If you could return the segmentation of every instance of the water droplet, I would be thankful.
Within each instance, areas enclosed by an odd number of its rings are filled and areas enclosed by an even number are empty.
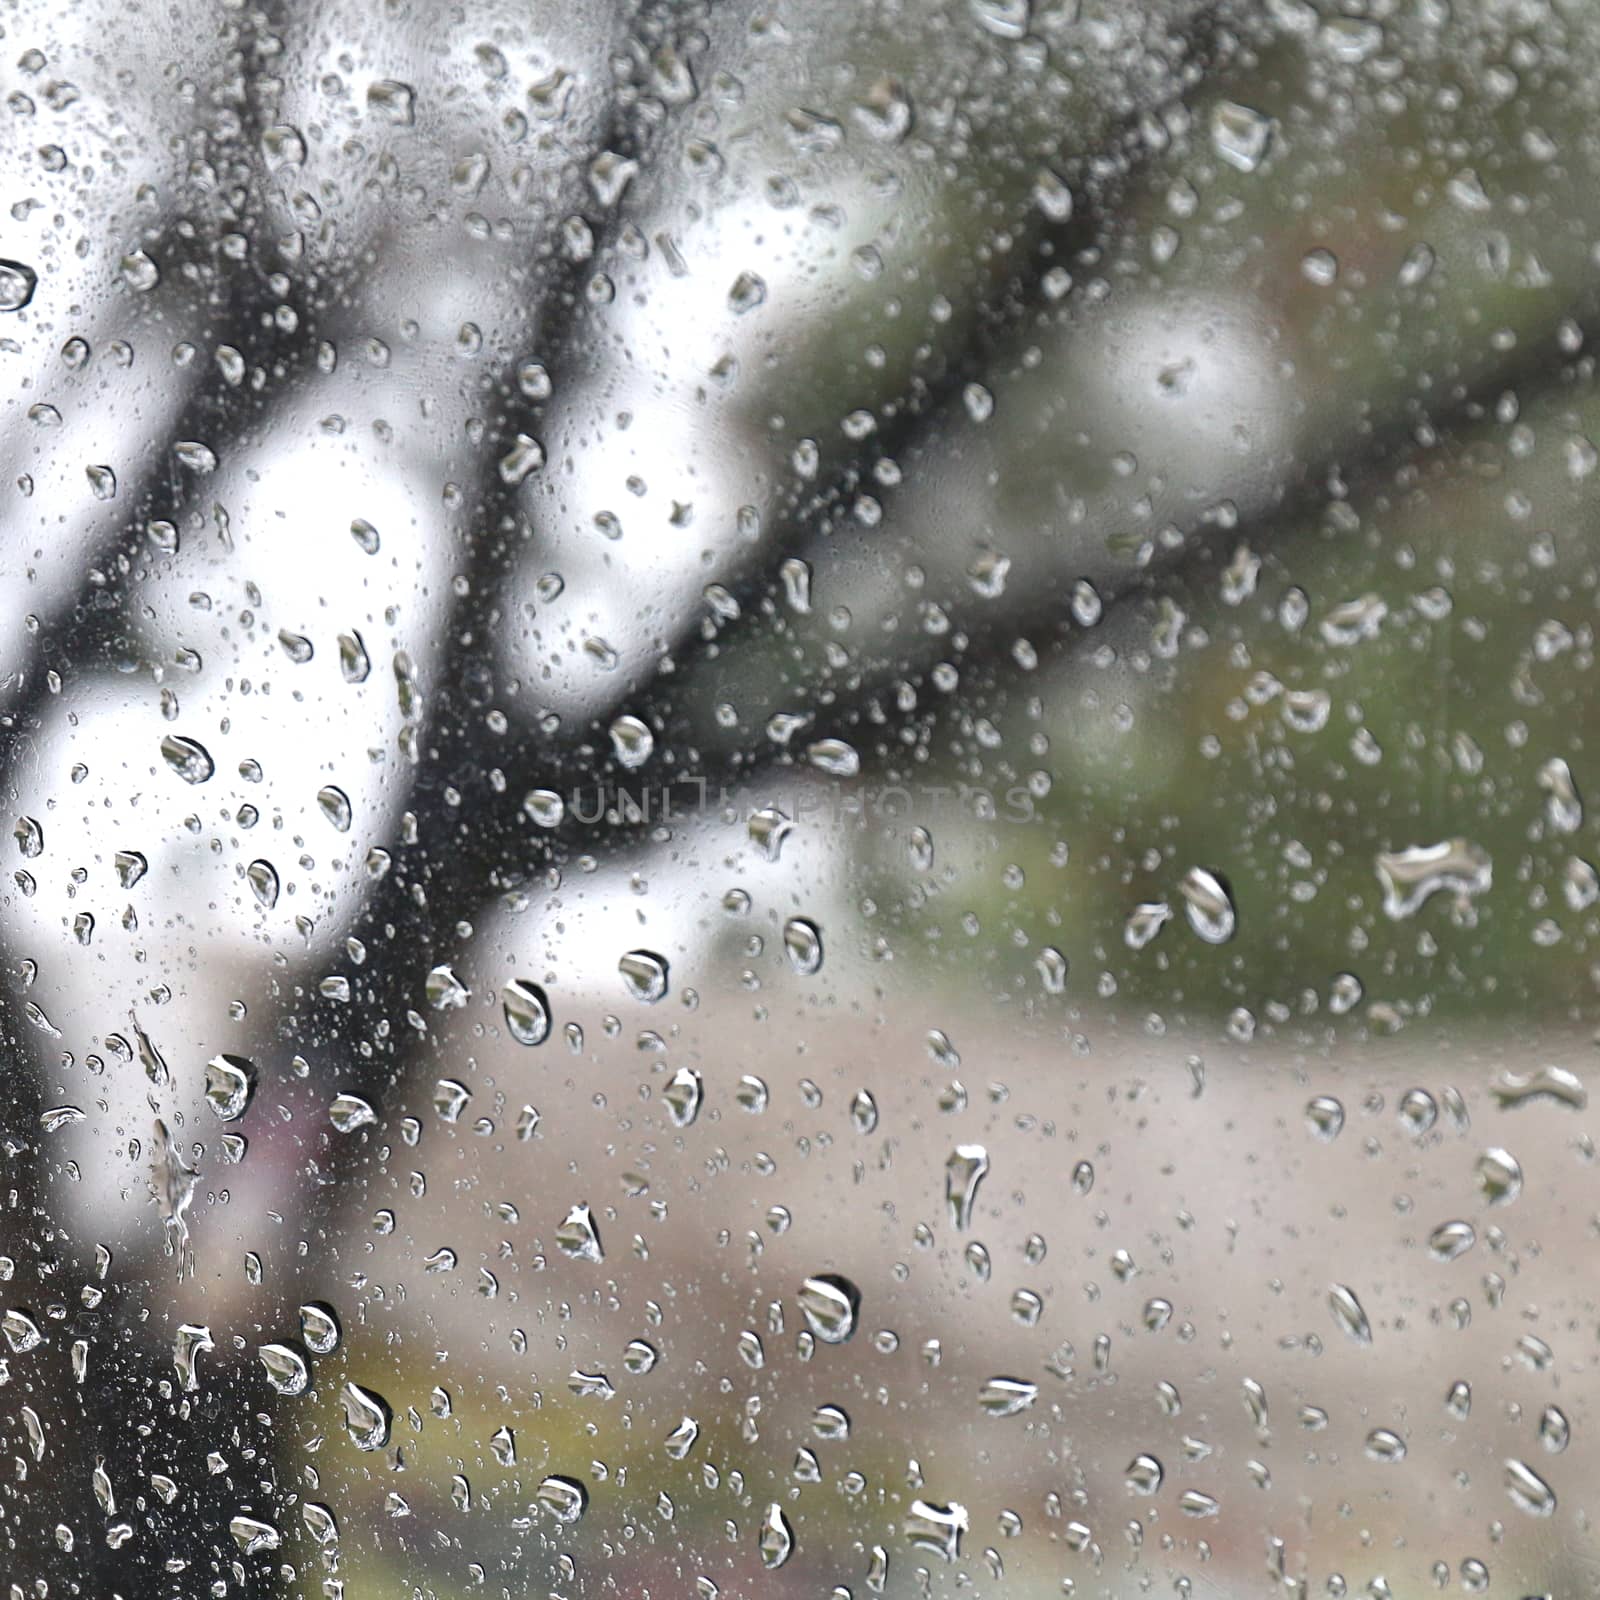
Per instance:
[[[239,1056],[219,1052],[205,1064],[205,1094],[207,1101],[220,1120],[227,1122],[236,1120],[244,1114],[255,1091],[256,1074],[253,1062]]]
[[[1552,757],[1538,769],[1537,782],[1546,794],[1546,815],[1549,826],[1554,833],[1568,835],[1577,831],[1583,824],[1584,806],[1568,763],[1559,757]]]
[[[502,990],[503,1013],[507,1028],[514,1040],[525,1046],[541,1045],[549,1035],[551,1019],[545,990],[528,980],[514,979],[507,983]]]
[[[666,1438],[664,1445],[667,1454],[672,1460],[683,1460],[692,1448],[699,1435],[699,1425],[695,1419],[685,1416]]]
[[[1568,1069],[1553,1065],[1543,1065],[1535,1070],[1521,1074],[1506,1067],[1498,1073],[1490,1086],[1490,1092],[1501,1109],[1518,1107],[1536,1099],[1547,1098],[1575,1110],[1583,1110],[1587,1103],[1586,1089],[1577,1075]]]
[[[1429,1237],[1428,1246],[1430,1252],[1436,1260],[1446,1262],[1454,1260],[1472,1248],[1476,1241],[1476,1233],[1471,1223],[1461,1220],[1446,1222],[1437,1227]]]
[[[753,272],[743,271],[736,277],[729,291],[728,300],[729,308],[737,315],[747,314],[764,304],[767,297],[767,287],[765,281]]]
[[[272,1524],[244,1515],[236,1515],[230,1521],[228,1529],[243,1555],[253,1555],[278,1548],[281,1543],[281,1532]]]
[[[317,802],[322,813],[338,832],[348,832],[352,822],[352,808],[349,798],[343,790],[334,785],[326,785],[318,791]]]
[[[345,682],[355,684],[364,682],[370,674],[370,660],[359,633],[339,633],[338,642],[341,674]]]
[[[304,1392],[310,1381],[309,1367],[303,1356],[291,1346],[278,1343],[270,1343],[259,1346],[258,1356],[272,1386],[279,1393],[292,1396]]]
[[[6,1310],[0,1318],[0,1329],[13,1353],[23,1354],[36,1348],[43,1342],[44,1336],[31,1314],[21,1309],[13,1308]]]
[[[631,715],[621,715],[613,721],[609,730],[612,746],[618,760],[624,768],[631,770],[641,767],[649,760],[654,748],[654,738],[649,728],[639,719]]]
[[[1497,1146],[1483,1151],[1475,1165],[1475,1173],[1480,1192],[1489,1204],[1511,1204],[1519,1197],[1523,1186],[1523,1176],[1519,1161],[1508,1151]]]
[[[1171,907],[1163,901],[1139,903],[1129,915],[1124,927],[1124,942],[1129,949],[1136,951],[1142,950],[1154,940],[1172,916]]]
[[[498,473],[502,481],[509,486],[520,485],[529,475],[543,467],[546,458],[543,446],[537,439],[524,433],[517,433],[511,447],[498,461]]]
[[[1330,1289],[1328,1299],[1336,1321],[1343,1331],[1358,1345],[1370,1345],[1373,1337],[1369,1319],[1354,1291],[1344,1285],[1334,1284]]]
[[[598,1230],[587,1204],[579,1203],[571,1207],[555,1235],[557,1246],[570,1258],[598,1264],[604,1260],[604,1254]]]
[[[785,922],[783,929],[783,942],[792,968],[798,975],[811,976],[819,971],[823,961],[823,947],[820,933],[814,923],[804,918],[792,917]]]
[[[1405,1443],[1399,1435],[1390,1429],[1378,1428],[1368,1433],[1365,1443],[1365,1452],[1369,1459],[1386,1464],[1397,1464],[1404,1460],[1407,1452]]]
[[[807,747],[806,755],[810,764],[821,771],[838,778],[852,778],[859,774],[861,764],[859,754],[851,745],[840,739],[828,738],[814,742]]]
[[[939,1556],[947,1562],[954,1561],[959,1554],[961,1537],[969,1528],[967,1509],[959,1503],[939,1504],[915,1499],[904,1522],[904,1535],[914,1547]]]
[[[1260,111],[1231,101],[1223,101],[1214,106],[1211,115],[1210,129],[1212,145],[1219,157],[1240,172],[1253,172],[1258,168],[1268,151],[1272,136],[1272,121]]]
[[[380,79],[368,85],[366,100],[369,111],[378,119],[392,125],[405,126],[412,124],[414,117],[415,92],[409,84],[398,80]]]
[[[1325,1142],[1331,1142],[1336,1139],[1344,1126],[1345,1114],[1343,1105],[1337,1098],[1320,1094],[1308,1102],[1305,1113],[1308,1126],[1315,1136]]]
[[[0,314],[20,311],[30,303],[36,291],[38,276],[33,268],[23,263],[8,259],[0,259]]]
[[[1550,1485],[1524,1463],[1515,1459],[1507,1459],[1504,1465],[1506,1490],[1513,1502],[1523,1511],[1533,1516],[1548,1517],[1553,1515],[1557,1507],[1557,1497]]]
[[[973,1208],[979,1186],[989,1170],[990,1161],[985,1147],[977,1144],[957,1145],[946,1162],[946,1199],[953,1225],[963,1232],[970,1226]]]
[[[763,1519],[758,1542],[759,1553],[763,1566],[770,1570],[782,1567],[793,1553],[794,1541],[792,1529],[781,1507],[775,1502],[769,1505]]]
[[[1135,1457],[1126,1469],[1125,1476],[1126,1485],[1132,1492],[1145,1496],[1153,1496],[1160,1489],[1164,1475],[1162,1465],[1156,1457],[1148,1454],[1140,1454]]]
[[[335,1098],[330,1107],[330,1120],[337,1131],[344,1133],[354,1132],[362,1127],[374,1124],[377,1120],[376,1112],[366,1100],[353,1094],[343,1093]]]
[[[366,1452],[380,1450],[388,1443],[392,1421],[392,1410],[384,1398],[352,1381],[346,1381],[341,1395],[346,1431],[359,1450]]]
[[[185,1322],[176,1331],[173,1352],[174,1365],[180,1377],[180,1385],[184,1392],[196,1392],[199,1387],[197,1359],[200,1354],[214,1351],[215,1345],[209,1327]]]
[[[280,891],[280,881],[274,866],[264,859],[257,859],[250,862],[245,870],[245,877],[258,904],[265,909],[272,909],[276,904]]]
[[[523,800],[523,810],[537,826],[550,829],[558,828],[566,816],[563,798],[555,791],[544,789],[528,791]]]
[[[1429,846],[1416,846],[1393,852],[1380,852],[1377,857],[1377,872],[1384,891],[1384,910],[1391,919],[1399,920],[1413,915],[1434,893],[1449,890],[1461,903],[1488,890],[1492,884],[1492,861],[1486,850],[1460,837]]]
[[[588,1492],[582,1483],[570,1477],[552,1475],[545,1478],[537,1488],[536,1497],[540,1506],[562,1524],[576,1524],[587,1508]]]
[[[1002,1418],[1013,1416],[1032,1406],[1038,1394],[1038,1384],[1009,1377],[992,1377],[983,1384],[979,1393],[979,1403],[982,1410],[991,1417]]]
[[[190,784],[199,784],[211,779],[215,769],[211,756],[202,744],[185,736],[167,735],[161,739],[160,751],[169,768]]]
[[[1202,867],[1192,867],[1179,884],[1188,921],[1195,933],[1209,944],[1223,944],[1233,937],[1236,927],[1235,909],[1225,880]]]
[[[646,950],[634,950],[623,955],[619,962],[619,969],[629,994],[635,999],[645,1003],[657,1003],[668,993],[669,967],[665,958]]]
[[[342,1334],[338,1316],[332,1307],[320,1302],[310,1302],[300,1307],[300,1325],[302,1338],[312,1353],[320,1355],[331,1353],[338,1347]]]
[[[698,1116],[702,1104],[703,1090],[701,1075],[687,1066],[676,1069],[662,1093],[674,1125],[680,1128],[691,1126]]]
[[[455,974],[449,964],[441,964],[432,968],[425,979],[424,992],[428,1003],[432,1009],[439,1012],[462,1009],[469,1001],[470,991]]]
[[[783,812],[774,807],[765,807],[753,812],[748,823],[748,833],[751,840],[762,852],[767,861],[779,860],[784,841],[792,830],[793,825]]]
[[[808,1327],[817,1338],[828,1344],[839,1344],[848,1340],[854,1333],[859,1312],[860,1293],[855,1284],[845,1277],[830,1273],[807,1277],[799,1292],[798,1301]]]
[[[146,873],[148,864],[144,855],[136,851],[119,850],[115,853],[114,862],[115,870],[119,886],[124,889],[131,889]]]
[[[120,269],[124,281],[136,292],[147,293],[154,289],[160,281],[160,269],[156,263],[142,248],[121,256]]]
[[[41,825],[32,817],[24,816],[18,818],[13,830],[13,834],[20,854],[25,858],[36,858],[41,855],[44,845],[44,837]]]

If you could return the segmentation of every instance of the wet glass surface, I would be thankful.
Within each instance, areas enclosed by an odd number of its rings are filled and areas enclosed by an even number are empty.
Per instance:
[[[1578,2],[1024,0],[506,6],[20,3],[1,16],[8,185],[0,248],[0,841],[0,1574],[11,1597],[799,1596],[1588,1594],[1600,1565],[1593,1067],[1600,901],[1594,830],[1600,279],[1600,13]]]

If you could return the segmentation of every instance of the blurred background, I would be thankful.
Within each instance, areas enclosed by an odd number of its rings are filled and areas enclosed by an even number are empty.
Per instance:
[[[22,1597],[790,1595],[1582,1595],[1600,1592],[1600,1184],[1588,1098],[1599,973],[1594,680],[1600,498],[1600,14],[1584,0],[563,0],[540,6],[14,3],[0,13],[8,202],[0,232],[0,767],[9,861],[0,888],[0,1579]]]

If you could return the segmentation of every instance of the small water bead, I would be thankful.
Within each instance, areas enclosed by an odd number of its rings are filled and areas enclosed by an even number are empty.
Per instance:
[[[953,1225],[964,1232],[970,1225],[978,1188],[990,1169],[990,1162],[987,1150],[981,1144],[957,1145],[946,1162],[946,1201]]]
[[[236,1120],[244,1114],[255,1091],[256,1073],[253,1063],[245,1058],[220,1052],[205,1064],[205,1095],[208,1103],[221,1121],[228,1122]]]
[[[441,1079],[436,1083],[433,1095],[433,1104],[440,1118],[447,1123],[456,1123],[472,1097],[470,1091],[458,1081],[450,1079]]]
[[[341,675],[346,683],[357,684],[365,682],[371,669],[369,657],[360,634],[355,632],[342,633],[337,638]]]
[[[604,1254],[598,1229],[588,1205],[580,1203],[571,1207],[555,1235],[557,1246],[570,1258],[598,1264],[604,1261]]]
[[[1164,1477],[1164,1471],[1160,1462],[1156,1457],[1148,1454],[1141,1454],[1136,1456],[1125,1471],[1125,1483],[1132,1492],[1144,1496],[1152,1496],[1159,1491]]]
[[[758,1540],[758,1549],[762,1565],[771,1571],[783,1566],[793,1553],[795,1541],[792,1528],[781,1507],[775,1501],[768,1506],[763,1520]]]
[[[1582,827],[1584,818],[1583,802],[1568,763],[1559,757],[1552,757],[1538,769],[1537,782],[1546,794],[1546,819],[1552,832],[1564,835],[1575,833]]]
[[[588,1491],[578,1479],[559,1475],[549,1475],[541,1482],[536,1491],[536,1500],[540,1507],[559,1522],[565,1524],[574,1524],[583,1516],[588,1504]]]
[[[1444,1222],[1433,1231],[1429,1238],[1428,1247],[1431,1255],[1437,1260],[1443,1262],[1453,1261],[1471,1249],[1476,1241],[1476,1233],[1471,1223],[1461,1220]]]
[[[1577,1075],[1568,1069],[1553,1065],[1546,1065],[1523,1074],[1508,1068],[1500,1069],[1490,1087],[1490,1092],[1501,1109],[1518,1107],[1537,1099],[1550,1099],[1573,1110],[1583,1110],[1587,1103],[1586,1089]]]
[[[1007,1418],[1018,1414],[1032,1406],[1038,1396],[1038,1385],[1032,1382],[1009,1377],[998,1376],[989,1379],[981,1386],[978,1397],[980,1407],[986,1415],[996,1418]]]
[[[1164,900],[1138,904],[1129,915],[1124,925],[1123,935],[1125,944],[1130,950],[1139,951],[1147,947],[1160,933],[1172,916],[1172,909]]]
[[[827,738],[813,742],[807,747],[806,756],[811,765],[828,775],[843,779],[853,778],[860,773],[861,761],[858,752],[845,741],[835,738]]]
[[[641,1376],[650,1372],[656,1365],[659,1359],[659,1352],[649,1343],[639,1338],[629,1342],[624,1351],[623,1362],[625,1369],[632,1375]]]
[[[827,1442],[838,1442],[849,1438],[850,1421],[847,1413],[840,1407],[830,1404],[817,1407],[812,1420],[812,1431],[818,1439]]]
[[[160,752],[168,767],[186,782],[197,785],[210,779],[215,772],[214,762],[205,747],[191,738],[177,735],[165,735],[160,742]]]
[[[1543,1518],[1552,1516],[1557,1508],[1557,1497],[1550,1485],[1521,1460],[1507,1459],[1504,1464],[1504,1481],[1507,1492],[1514,1504],[1529,1515]]]
[[[332,1353],[339,1345],[342,1335],[339,1319],[333,1308],[321,1302],[308,1302],[300,1307],[299,1317],[302,1339],[313,1354],[322,1355]]]
[[[377,1115],[373,1108],[365,1099],[352,1094],[342,1093],[336,1097],[330,1106],[329,1115],[333,1125],[340,1133],[349,1133],[377,1122]]]
[[[1377,873],[1384,892],[1384,910],[1391,919],[1400,920],[1414,915],[1433,894],[1448,891],[1463,902],[1487,891],[1492,885],[1492,859],[1480,846],[1462,838],[1456,838],[1433,845],[1410,847],[1402,850],[1380,852],[1377,857]]]
[[[430,1008],[439,1012],[462,1009],[470,999],[470,990],[457,976],[449,964],[441,964],[432,968],[427,975],[424,985],[424,993]]]
[[[272,863],[264,859],[257,859],[250,862],[245,870],[245,878],[257,903],[264,909],[269,910],[276,905],[281,889],[279,876]]]
[[[327,785],[320,789],[317,795],[317,803],[324,817],[339,832],[348,832],[351,826],[353,813],[349,798],[343,790],[334,785]]]
[[[13,313],[24,310],[33,298],[38,284],[38,275],[34,268],[24,263],[10,259],[0,259],[0,313]]]
[[[1523,1176],[1520,1164],[1510,1152],[1502,1148],[1492,1147],[1479,1156],[1475,1165],[1475,1173],[1479,1191],[1489,1204],[1511,1204],[1520,1196],[1523,1185]]]
[[[793,823],[779,808],[769,806],[757,810],[749,817],[747,834],[768,862],[779,861],[784,842],[793,829]]]
[[[1184,900],[1187,919],[1194,932],[1207,943],[1220,944],[1231,940],[1236,930],[1236,914],[1231,894],[1224,879],[1204,868],[1192,867],[1178,885]]]
[[[1405,1092],[1399,1103],[1398,1112],[1400,1123],[1411,1136],[1420,1138],[1431,1130],[1437,1120],[1438,1108],[1434,1097],[1424,1089],[1413,1087]]]
[[[673,1074],[663,1092],[663,1099],[667,1105],[672,1122],[676,1127],[685,1128],[692,1125],[698,1116],[703,1098],[703,1082],[700,1074],[690,1067],[679,1067]]]
[[[1211,143],[1218,156],[1236,170],[1247,173],[1254,172],[1265,158],[1271,145],[1273,124],[1270,118],[1256,109],[1231,101],[1221,101],[1213,107],[1210,120]]]
[[[242,1554],[248,1556],[279,1548],[281,1541],[281,1532],[272,1524],[241,1514],[233,1517],[229,1524],[230,1533]]]
[[[685,1415],[664,1441],[665,1450],[670,1459],[683,1460],[693,1447],[699,1435],[699,1424],[694,1418]]]
[[[871,1134],[877,1128],[879,1117],[877,1104],[869,1090],[862,1089],[857,1091],[852,1100],[850,1109],[852,1125],[859,1134]]]
[[[1332,1143],[1342,1130],[1345,1120],[1345,1112],[1342,1103],[1334,1096],[1320,1095],[1310,1100],[1307,1104],[1305,1113],[1307,1124],[1314,1136],[1326,1143]]]
[[[752,1074],[745,1074],[739,1078],[735,1091],[735,1102],[745,1111],[753,1115],[760,1115],[766,1111],[770,1097],[768,1086],[762,1078]]]
[[[619,969],[628,992],[633,998],[645,1003],[657,1003],[668,993],[669,969],[666,959],[649,950],[634,950],[623,955],[619,961]]]
[[[537,826],[549,829],[559,828],[565,817],[565,804],[560,794],[550,789],[538,789],[527,792],[523,801],[523,810]]]
[[[970,1527],[967,1509],[959,1503],[941,1504],[915,1499],[903,1524],[904,1537],[916,1548],[938,1556],[946,1562],[953,1562],[959,1556],[961,1539]]]
[[[654,737],[649,728],[639,719],[631,715],[621,715],[611,723],[609,731],[611,741],[616,758],[624,768],[632,770],[642,767],[649,759],[654,749]]]
[[[798,1301],[808,1327],[815,1337],[828,1344],[840,1344],[850,1339],[855,1331],[859,1315],[861,1296],[856,1284],[839,1274],[825,1273],[806,1278],[799,1292]]]
[[[512,979],[502,989],[502,1012],[508,1032],[518,1044],[531,1047],[541,1045],[548,1037],[552,1025],[547,996],[542,987],[528,980]]]
[[[291,1346],[279,1343],[269,1343],[259,1347],[258,1356],[272,1386],[279,1393],[291,1396],[300,1394],[308,1387],[310,1376],[308,1365],[303,1356]]]
[[[351,1381],[346,1381],[341,1394],[346,1432],[358,1449],[369,1452],[381,1449],[388,1443],[392,1422],[392,1409],[382,1396]]]
[[[806,918],[792,917],[785,922],[783,929],[783,941],[792,969],[801,976],[812,976],[820,970],[823,960],[823,947],[820,933],[815,924]]]
[[[1365,1443],[1365,1452],[1369,1459],[1386,1464],[1397,1464],[1404,1460],[1407,1452],[1404,1440],[1392,1430],[1380,1428],[1369,1431]]]

